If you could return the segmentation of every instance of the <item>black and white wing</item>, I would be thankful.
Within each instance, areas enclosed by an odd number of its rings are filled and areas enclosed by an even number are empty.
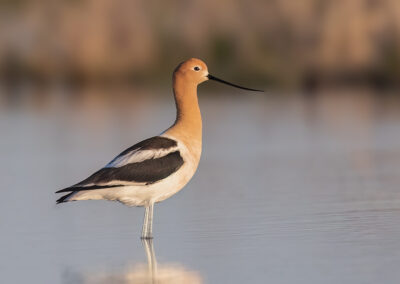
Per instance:
[[[126,186],[135,185],[146,185],[154,183],[163,179],[174,173],[182,166],[184,162],[178,147],[177,141],[166,137],[156,136],[142,141],[127,149],[120,154],[104,167],[83,181],[72,186],[58,191],[55,193],[66,192],[72,192],[105,188]]]

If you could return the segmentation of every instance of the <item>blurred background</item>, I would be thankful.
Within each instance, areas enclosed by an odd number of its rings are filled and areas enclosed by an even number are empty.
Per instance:
[[[0,0],[0,249],[0,274],[3,282],[12,283],[323,283],[398,283],[400,276],[400,173],[400,2],[396,0],[260,0],[248,1],[58,0]],[[75,202],[56,206],[54,192],[82,180],[104,165],[124,149],[143,139],[160,133],[175,120],[175,109],[171,87],[172,70],[189,56],[204,59],[213,75],[247,87],[265,89],[265,94],[251,93],[210,82],[199,85],[199,97],[204,123],[203,155],[198,171],[187,188],[155,208],[153,255],[139,239],[144,210],[104,201]]]
[[[39,1],[16,0],[1,0],[0,5],[0,73],[3,80],[70,81],[128,81],[135,80],[154,84],[155,80],[150,78],[169,80],[171,70],[183,59],[195,56],[203,59],[210,64],[212,69],[234,78],[245,78],[257,82],[281,87],[290,86],[307,86],[319,83],[357,82],[375,86],[398,86],[400,73],[400,3],[395,0],[304,0],[295,2],[288,0],[233,1],[227,0],[182,1],[80,0]]]

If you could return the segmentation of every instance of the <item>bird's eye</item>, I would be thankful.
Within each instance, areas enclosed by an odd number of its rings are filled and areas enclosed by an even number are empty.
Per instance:
[[[196,66],[194,68],[195,71],[200,71],[200,67]]]

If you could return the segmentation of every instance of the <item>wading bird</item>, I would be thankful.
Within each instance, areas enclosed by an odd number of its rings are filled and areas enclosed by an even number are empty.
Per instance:
[[[173,90],[177,111],[175,123],[160,135],[145,140],[136,144],[122,152],[104,167],[86,179],[70,187],[58,191],[55,193],[68,193],[57,200],[58,203],[81,200],[107,200],[118,201],[129,206],[142,206],[146,208],[141,238],[146,239],[152,238],[153,207],[155,203],[165,200],[178,192],[187,184],[194,174],[198,166],[202,149],[202,122],[197,95],[197,86],[204,81],[213,80],[245,90],[260,91],[236,85],[217,78],[209,74],[206,64],[201,60],[193,58],[180,64],[173,73]]]

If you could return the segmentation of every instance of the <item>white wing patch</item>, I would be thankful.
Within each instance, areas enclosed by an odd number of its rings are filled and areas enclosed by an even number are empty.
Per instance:
[[[117,167],[121,167],[131,163],[136,163],[144,161],[150,159],[154,159],[163,157],[174,151],[178,150],[178,146],[174,147],[173,147],[166,149],[157,149],[145,150],[141,150],[141,148],[136,149],[124,155],[120,156],[118,156],[105,166],[105,168]]]

